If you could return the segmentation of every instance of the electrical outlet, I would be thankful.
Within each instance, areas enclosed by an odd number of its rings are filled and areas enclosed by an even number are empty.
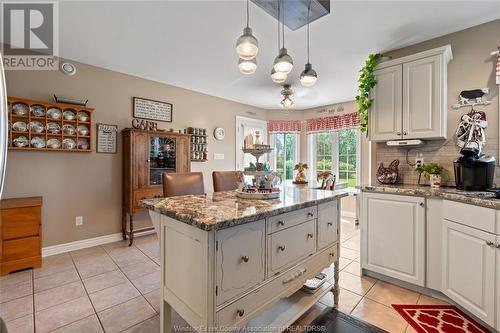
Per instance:
[[[76,216],[75,220],[75,224],[76,226],[80,226],[83,225],[83,216]]]
[[[415,168],[422,166],[424,163],[424,158],[422,157],[417,157],[415,160]]]

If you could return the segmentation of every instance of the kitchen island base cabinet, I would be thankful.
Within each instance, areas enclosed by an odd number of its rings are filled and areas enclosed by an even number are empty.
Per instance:
[[[362,243],[362,268],[394,278],[421,286],[425,285],[425,207],[423,198],[407,196],[370,193],[363,193],[362,206]]]
[[[272,331],[281,331],[293,323],[323,296],[330,291],[334,293],[335,304],[338,304],[339,254],[340,246],[338,240],[339,203],[337,199],[258,220],[217,229],[207,230],[172,218],[154,210],[150,210],[150,215],[159,233],[160,244],[161,286],[161,333],[171,332],[171,310],[173,309],[193,328],[198,331],[210,330],[225,332],[243,327],[268,328]],[[300,290],[305,282],[329,267],[335,262],[334,274],[315,292],[311,294]],[[275,250],[280,246],[286,247],[283,252],[294,249],[289,259],[273,258]],[[319,250],[317,245],[318,232],[335,234],[321,236],[325,239],[336,240]],[[326,221],[318,217],[318,211],[336,213],[335,217],[329,214]],[[275,229],[272,224],[282,221],[288,228]],[[321,222],[332,226],[318,231]],[[277,263],[276,269],[272,269],[272,260]],[[332,205],[335,209],[329,209],[324,205]]]
[[[500,236],[497,236],[496,239],[497,248],[496,259],[496,278],[497,282],[496,289],[496,304],[497,308],[496,311],[497,315],[496,322],[496,327],[497,331],[500,331]],[[500,234],[500,227],[497,229]],[[496,223],[499,223],[498,219]]]
[[[495,327],[495,256],[496,248],[490,244],[495,244],[495,235],[446,220],[443,220],[443,293],[489,325]]]

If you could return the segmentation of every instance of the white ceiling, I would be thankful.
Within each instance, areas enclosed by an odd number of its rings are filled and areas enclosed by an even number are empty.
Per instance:
[[[279,108],[281,87],[271,81],[269,75],[273,60],[277,53],[277,21],[250,2],[250,25],[259,41],[258,68],[254,75],[244,76],[239,73],[234,45],[245,24],[245,1],[185,1],[66,1],[60,3],[60,53],[62,57],[97,66],[145,78],[268,109]],[[310,88],[301,88],[298,78],[306,60],[304,27],[294,32],[286,29],[286,46],[294,60],[294,68],[288,80],[294,90],[295,108],[302,109],[351,100],[356,94],[358,71],[369,53],[385,51],[401,47],[500,18],[500,1],[343,1],[331,0],[332,13],[311,24],[311,62],[319,76],[317,84]],[[157,98],[168,100],[167,96]]]

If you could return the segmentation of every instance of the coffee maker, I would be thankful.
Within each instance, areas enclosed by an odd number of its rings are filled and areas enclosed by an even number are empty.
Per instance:
[[[454,168],[456,188],[460,190],[473,191],[483,191],[492,188],[495,168],[495,157],[482,155],[478,157],[464,156],[459,157],[454,163]]]

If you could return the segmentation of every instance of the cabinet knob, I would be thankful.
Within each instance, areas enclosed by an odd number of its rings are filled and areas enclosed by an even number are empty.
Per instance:
[[[422,202],[418,204],[422,207],[423,207],[426,205]]]
[[[242,256],[241,258],[244,263],[245,261],[245,263],[249,261],[249,257],[247,256]]]
[[[333,252],[328,254],[331,256],[329,257],[334,257],[335,255]]]
[[[284,245],[280,245],[279,247],[278,245],[278,250],[281,251],[285,251],[285,246]]]
[[[401,134],[401,132],[396,132],[396,135],[400,136]]]
[[[147,158],[146,163],[150,163],[150,159],[148,159]]]
[[[500,243],[498,244],[496,244],[496,248],[500,249]]]
[[[236,311],[238,316],[241,317],[244,315],[245,311],[243,309],[239,309]]]
[[[403,131],[403,135],[407,135],[408,134],[407,131]]]
[[[307,215],[308,217],[312,217],[315,215],[311,212],[308,212]]]
[[[486,245],[490,246],[491,247],[495,247],[496,246],[494,242],[490,241],[486,241]]]
[[[332,227],[333,225],[333,223],[329,222],[327,224],[328,227]]]
[[[285,222],[280,220],[280,221],[277,222],[278,226],[284,226],[285,224]]]
[[[309,238],[313,238],[313,234],[312,233],[308,233],[307,236]]]

